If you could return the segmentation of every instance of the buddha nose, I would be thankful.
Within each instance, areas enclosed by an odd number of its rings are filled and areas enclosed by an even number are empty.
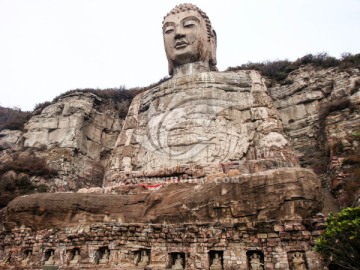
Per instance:
[[[185,37],[185,33],[183,29],[181,28],[183,27],[176,27],[175,30],[175,34],[174,38],[177,39],[184,37]]]

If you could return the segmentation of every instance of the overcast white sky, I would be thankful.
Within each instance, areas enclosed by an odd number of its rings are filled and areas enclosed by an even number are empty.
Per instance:
[[[146,86],[167,75],[167,63],[163,46],[161,26],[163,16],[177,4],[184,2],[190,2],[198,6],[207,13],[218,35],[218,46],[217,57],[219,70],[223,70],[230,66],[235,66],[249,62],[282,59],[294,60],[308,53],[328,52],[332,56],[339,57],[343,52],[360,53],[360,0],[194,0],[190,1],[164,0],[56,0],[0,0],[0,105],[6,107],[19,107],[24,110],[32,110],[36,103],[50,101],[56,96],[70,89],[83,88],[98,88]]]

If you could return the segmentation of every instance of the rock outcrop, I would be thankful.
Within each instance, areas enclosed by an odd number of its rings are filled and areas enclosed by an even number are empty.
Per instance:
[[[268,90],[278,110],[283,123],[285,132],[289,137],[293,146],[297,152],[302,166],[312,168],[323,180],[323,185],[335,195],[338,205],[343,207],[360,203],[360,185],[358,181],[359,174],[357,170],[360,164],[360,147],[360,95],[360,70],[354,69],[342,70],[338,68],[316,68],[311,65],[307,65],[291,73],[287,79],[290,84],[273,86]]]
[[[22,148],[18,147],[21,145],[22,133],[21,131],[17,130],[11,130],[5,129],[0,132],[0,149],[2,150],[11,149],[15,150],[18,149],[18,150]]]
[[[48,166],[58,171],[58,175],[50,179],[33,179],[37,184],[41,183],[46,185],[53,191],[74,191],[84,187],[102,186],[102,181],[105,165],[122,126],[122,120],[119,116],[112,103],[102,99],[95,95],[90,93],[75,92],[62,97],[56,102],[46,107],[40,112],[36,112],[31,118],[25,126],[25,131],[21,139],[7,136],[1,140],[1,144],[6,144],[15,143],[15,139],[22,142],[23,149],[31,155],[31,152],[35,152],[37,157],[46,159]],[[6,156],[4,151],[2,157]]]
[[[284,85],[279,85],[269,88],[269,92],[279,113],[283,123],[285,131],[291,139],[292,145],[298,152],[302,165],[311,167],[317,171],[322,169],[315,166],[324,160],[324,156],[326,145],[333,145],[333,140],[337,138],[340,139],[353,132],[359,128],[360,80],[360,73],[359,69],[341,70],[338,68],[316,68],[311,65],[307,65],[291,73],[286,80],[291,83]]]

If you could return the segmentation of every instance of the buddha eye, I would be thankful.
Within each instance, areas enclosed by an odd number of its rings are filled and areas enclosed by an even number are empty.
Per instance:
[[[165,34],[169,34],[173,32],[174,32],[174,27],[170,26],[169,26],[165,28],[164,31]]]
[[[196,25],[195,21],[191,20],[184,22],[183,26],[186,28],[191,28],[195,26]]]

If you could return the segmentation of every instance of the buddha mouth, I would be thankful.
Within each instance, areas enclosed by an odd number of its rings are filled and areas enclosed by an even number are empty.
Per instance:
[[[178,49],[186,47],[188,44],[186,41],[177,41],[175,44],[175,48]]]

